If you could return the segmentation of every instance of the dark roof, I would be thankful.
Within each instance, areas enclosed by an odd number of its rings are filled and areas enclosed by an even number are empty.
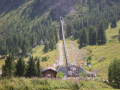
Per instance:
[[[65,76],[67,72],[67,67],[65,66],[61,66],[58,68],[58,72],[63,72],[64,74]]]
[[[41,70],[41,72],[44,72],[50,70],[57,72],[58,71],[54,68],[49,68]]]

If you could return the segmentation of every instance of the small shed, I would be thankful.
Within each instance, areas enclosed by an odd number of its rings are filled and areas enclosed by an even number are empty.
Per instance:
[[[79,71],[80,73],[79,68],[80,67],[73,65],[72,66],[68,66],[67,69],[67,76],[70,77],[78,77],[79,75]]]
[[[56,78],[57,72],[58,71],[53,68],[48,68],[41,71],[41,72],[43,76],[43,77],[48,78]]]

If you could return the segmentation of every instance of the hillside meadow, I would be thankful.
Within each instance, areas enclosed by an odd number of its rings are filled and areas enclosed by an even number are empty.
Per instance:
[[[113,88],[109,86],[101,81],[100,81],[97,79],[94,80],[96,81],[90,80],[92,81],[81,80],[77,80],[76,83],[74,79],[66,80],[51,79],[47,79],[33,78],[13,78],[15,77],[8,79],[7,78],[3,79],[0,80],[0,90],[92,90],[90,89],[95,90],[108,90]]]

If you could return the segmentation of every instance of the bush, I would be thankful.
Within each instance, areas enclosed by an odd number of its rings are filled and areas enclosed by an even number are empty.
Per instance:
[[[61,79],[62,77],[63,79],[63,73],[62,72],[58,72],[56,76],[56,77]]]
[[[87,75],[85,72],[83,72],[79,74],[79,76],[83,76],[84,78],[88,76]]]
[[[49,57],[42,57],[42,62],[44,62],[48,61]]]
[[[108,79],[110,84],[115,87],[120,89],[120,59],[114,59],[114,61],[109,65],[108,72]]]

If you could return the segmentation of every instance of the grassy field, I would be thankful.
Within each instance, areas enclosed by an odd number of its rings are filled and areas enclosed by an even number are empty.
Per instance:
[[[90,50],[92,50],[93,58],[92,65],[93,63],[93,69],[97,71],[98,72],[98,76],[104,79],[108,79],[107,78],[108,67],[110,63],[111,62],[116,58],[120,58],[120,50],[119,52],[120,48],[120,44],[118,40],[118,34],[120,27],[120,20],[117,24],[117,27],[112,29],[109,27],[106,31],[107,40],[107,44],[101,46],[95,45],[97,46],[89,46],[85,47],[85,49]],[[101,61],[100,58],[102,58],[102,57],[106,58]]]
[[[6,79],[0,79],[0,90],[79,90],[77,89],[82,90],[102,90],[106,89],[104,90],[109,90],[113,88],[109,86],[101,81],[97,80],[97,79],[94,81],[90,80],[92,81],[81,80],[77,80],[75,84],[75,80],[74,79],[66,80],[51,79],[47,79],[33,78],[13,78],[9,79],[5,78]]]
[[[55,63],[57,60],[58,62],[59,57],[59,53],[58,44],[57,45],[57,49],[56,49],[52,51],[47,52],[49,53],[45,53],[43,52],[44,46],[45,45],[39,46],[38,46],[32,49],[33,54],[31,55],[35,58],[36,57],[39,57],[41,61],[42,62],[40,62],[42,67],[44,68],[49,67]],[[48,60],[46,61],[42,61],[42,57],[43,59],[44,57],[48,57]],[[28,59],[29,58],[25,58],[26,62]]]

